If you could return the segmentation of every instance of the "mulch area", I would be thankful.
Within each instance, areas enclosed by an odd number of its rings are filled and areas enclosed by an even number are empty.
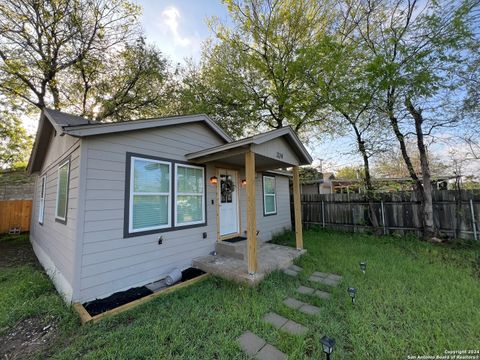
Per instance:
[[[26,318],[20,321],[0,336],[0,358],[5,359],[29,359],[36,355],[40,354],[44,351],[49,348],[54,341],[57,335],[57,324],[55,318],[50,315],[45,317],[32,317]]]
[[[39,266],[38,262],[32,248],[30,243],[25,240],[25,235],[22,235],[22,237],[17,239],[9,236],[8,239],[4,239],[0,238],[0,267],[14,267],[18,266],[27,265]]]

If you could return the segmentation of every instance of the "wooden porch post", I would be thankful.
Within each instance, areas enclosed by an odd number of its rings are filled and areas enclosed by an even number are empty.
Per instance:
[[[256,220],[256,216],[255,175],[255,153],[250,149],[245,154],[246,189],[247,209],[247,251],[248,273],[253,275],[257,270],[257,241]]]
[[[299,166],[293,166],[293,190],[294,206],[295,228],[296,247],[299,250],[303,249],[303,242],[302,223],[301,206],[300,191],[299,170]]]

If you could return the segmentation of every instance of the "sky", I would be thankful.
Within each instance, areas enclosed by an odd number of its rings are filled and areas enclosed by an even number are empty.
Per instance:
[[[228,21],[228,16],[226,8],[220,1],[212,0],[177,0],[173,1],[159,0],[140,0],[136,2],[143,7],[143,13],[141,19],[141,23],[144,29],[147,41],[153,43],[174,63],[183,62],[185,58],[192,58],[197,61],[200,56],[202,42],[210,36],[210,32],[207,22],[207,18],[217,17],[223,22]]]
[[[225,5],[218,0],[137,0],[137,3],[143,7],[143,12],[140,20],[148,42],[155,44],[171,61],[173,65],[184,62],[186,58],[192,58],[197,62],[200,58],[202,43],[212,35],[207,24],[207,18],[217,17],[222,22],[229,22],[228,12]],[[307,147],[314,159],[314,165],[319,166],[321,162],[324,171],[336,171],[345,166],[362,166],[362,159],[355,151],[355,140],[350,136],[334,137],[327,136],[320,141],[308,142]],[[447,162],[451,161],[450,147],[440,144],[435,144],[431,149]],[[467,172],[480,172],[480,165],[478,162],[467,167]],[[464,149],[460,148],[456,152],[467,151],[466,145]]]
[[[156,0],[140,0],[136,2],[143,7],[143,12],[140,20],[148,42],[155,44],[171,61],[173,65],[184,62],[186,58],[192,58],[197,62],[200,58],[202,42],[209,38],[211,33],[207,23],[207,18],[216,17],[221,21],[228,23],[229,19],[227,9],[219,0],[178,0],[174,1]],[[318,166],[321,160],[325,171],[334,171],[346,165],[360,164],[360,159],[351,155],[351,139],[347,137],[334,139],[326,139],[321,143],[315,142],[307,146],[314,159],[314,165]]]
[[[229,19],[226,7],[220,0],[133,0],[142,7],[143,11],[140,21],[148,42],[156,45],[160,50],[173,64],[184,63],[186,58],[192,58],[197,62],[200,58],[202,43],[212,35],[207,24],[207,18],[217,17],[221,22],[228,23]],[[322,161],[324,171],[336,171],[345,166],[361,166],[362,162],[360,156],[352,151],[356,146],[351,136],[337,137],[326,137],[321,141],[310,142],[307,147],[314,159],[314,165],[319,166]],[[445,161],[449,161],[449,149],[444,146],[439,146],[436,151]],[[478,162],[469,167],[468,172],[475,172],[480,173],[480,163]],[[27,129],[34,132],[36,123],[25,120]]]

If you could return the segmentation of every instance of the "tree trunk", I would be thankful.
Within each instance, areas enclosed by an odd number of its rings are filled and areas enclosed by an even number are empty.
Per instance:
[[[368,213],[370,221],[373,227],[375,232],[379,232],[380,230],[379,224],[377,216],[375,209],[373,187],[369,166],[369,158],[366,150],[365,143],[359,130],[354,122],[350,122],[355,131],[359,152],[361,153],[363,160],[364,176],[364,180],[366,191],[366,195],[368,203]]]
[[[394,114],[394,110],[393,106],[394,102],[394,90],[390,90],[387,96],[387,112],[391,125],[401,149],[402,156],[409,172],[410,177],[411,177],[415,184],[415,193],[416,193],[422,209],[422,215],[421,219],[422,223],[422,227],[424,235],[427,225],[425,222],[424,210],[425,196],[424,188],[422,182],[418,177],[416,173],[411,160],[408,154],[407,150],[404,136],[400,130],[398,120]],[[430,201],[431,199],[431,191],[430,193]]]
[[[423,204],[422,208],[424,228],[424,237],[430,238],[436,235],[436,230],[434,225],[433,210],[432,187],[427,151],[424,141],[424,136],[422,127],[423,121],[423,116],[420,109],[416,109],[412,103],[410,98],[406,97],[405,104],[407,109],[414,119],[417,139],[417,146],[419,151],[422,174],[423,186]]]

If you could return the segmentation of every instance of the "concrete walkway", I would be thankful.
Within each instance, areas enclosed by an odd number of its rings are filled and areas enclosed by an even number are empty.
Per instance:
[[[287,359],[287,355],[279,350],[275,347],[269,344],[264,340],[255,334],[249,331],[247,331],[238,338],[239,345],[246,354],[259,360],[283,360]]]
[[[264,340],[250,331],[246,331],[238,340],[241,348],[248,355],[253,357],[258,360],[283,360],[287,359],[287,355],[268,343]],[[271,325],[275,328],[291,335],[304,335],[308,333],[308,328],[294,321],[284,317],[274,312],[269,312],[263,316],[263,321]],[[284,305],[290,308],[301,312],[308,315],[316,315],[320,313],[320,308],[310,304],[288,296],[283,302]],[[309,277],[309,281],[330,286],[337,286],[342,279],[342,276],[331,273],[315,272]],[[331,294],[328,292],[302,285],[296,289],[299,294],[315,296],[322,299],[330,299]],[[285,274],[295,277],[304,269],[300,267],[292,264],[287,268],[283,270]]]

